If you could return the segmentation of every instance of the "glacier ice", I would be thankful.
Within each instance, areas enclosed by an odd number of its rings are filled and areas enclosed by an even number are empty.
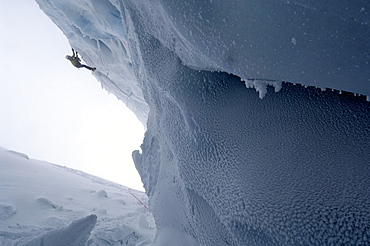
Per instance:
[[[369,95],[369,6],[369,2],[357,0],[349,2],[327,1],[227,1],[129,0],[125,1],[69,0],[37,0],[41,8],[63,31],[71,43],[99,73],[93,73],[104,87],[126,103],[148,128],[140,151],[133,151],[133,159],[143,181],[158,230],[155,245],[164,245],[168,234],[173,233],[195,245],[284,245],[365,244],[370,238],[370,175],[370,106],[365,97],[357,97],[344,91]],[[259,93],[260,99],[253,90],[245,87],[254,87]],[[272,87],[265,85],[273,85],[278,93],[272,93]]]
[[[74,48],[79,51],[87,62],[99,68],[94,74],[105,89],[112,92],[130,108],[144,124],[146,121],[149,108],[143,94],[143,81],[149,76],[143,68],[140,47],[138,47],[137,34],[144,31],[177,55],[186,66],[199,70],[221,71],[237,75],[244,81],[253,80],[266,81],[270,80],[296,83],[323,88],[332,88],[370,96],[370,72],[369,68],[370,56],[369,52],[370,41],[369,14],[370,4],[360,0],[348,2],[340,2],[332,0],[326,2],[293,0],[289,1],[274,1],[270,0],[241,2],[236,0],[226,2],[220,1],[185,1],[163,0],[152,1],[142,0],[133,1],[105,0],[71,0],[55,1],[37,0],[41,8],[65,34]],[[142,23],[141,30],[136,26],[132,18],[139,18]]]

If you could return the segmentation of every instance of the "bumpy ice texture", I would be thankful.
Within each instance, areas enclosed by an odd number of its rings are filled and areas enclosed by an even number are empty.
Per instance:
[[[302,1],[227,1],[169,1],[120,0],[104,1],[86,0],[74,1],[38,1],[41,7],[62,30],[87,61],[99,69],[94,74],[105,88],[124,101],[148,127],[141,151],[134,151],[133,157],[144,184],[158,228],[157,245],[172,243],[169,231],[183,238],[190,245],[250,245],[365,244],[370,238],[370,181],[369,177],[370,139],[370,105],[364,98],[336,91],[317,89],[327,87],[369,95],[369,4],[365,1],[342,2]],[[256,88],[263,100],[244,85]],[[267,84],[273,85],[278,93],[273,93]],[[281,81],[301,83],[306,86],[290,84]]]

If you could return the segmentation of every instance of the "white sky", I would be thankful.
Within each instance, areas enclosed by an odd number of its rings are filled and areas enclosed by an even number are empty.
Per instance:
[[[66,166],[99,176],[136,189],[143,190],[140,178],[134,166],[131,156],[131,152],[136,149],[140,149],[144,133],[144,128],[131,111],[113,95],[101,89],[100,83],[92,76],[90,71],[73,67],[65,57],[71,50],[67,39],[57,27],[39,8],[36,2],[31,0],[0,0],[0,146],[27,154],[30,158],[42,160]]]

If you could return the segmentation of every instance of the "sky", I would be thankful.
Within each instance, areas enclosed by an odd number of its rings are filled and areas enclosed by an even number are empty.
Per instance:
[[[65,55],[72,53],[67,39],[57,27],[39,8],[36,2],[31,0],[0,0],[0,53],[2,58],[0,62],[0,146],[12,150],[27,154],[31,158],[49,162],[80,170],[139,190],[143,190],[140,178],[134,166],[131,155],[132,151],[140,148],[144,134],[144,127],[127,107],[113,95],[102,89],[100,84],[87,69],[78,69],[72,66],[69,61],[65,59]]]

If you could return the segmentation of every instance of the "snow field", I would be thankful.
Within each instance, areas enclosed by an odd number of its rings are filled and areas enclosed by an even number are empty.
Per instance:
[[[25,157],[8,150],[0,149],[0,246],[17,245],[38,245],[43,240],[46,245],[84,245],[87,240],[89,245],[114,245],[121,241],[131,242],[127,245],[151,245],[156,229],[152,215],[129,193],[128,188],[94,176],[72,169],[39,161],[26,159]],[[141,192],[129,190],[142,201],[147,204],[147,197]],[[78,240],[65,242],[66,238]]]

